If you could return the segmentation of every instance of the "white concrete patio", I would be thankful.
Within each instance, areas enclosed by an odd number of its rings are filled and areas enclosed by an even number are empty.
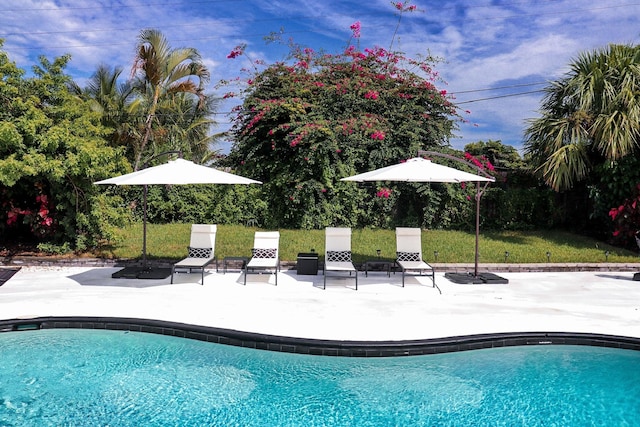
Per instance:
[[[111,274],[119,269],[112,267],[24,267],[0,288],[0,320],[49,316],[96,316],[153,319],[274,335],[315,339],[392,341],[435,338],[486,333],[517,332],[575,332],[640,337],[640,282],[633,281],[631,272],[572,272],[498,273],[511,283],[504,285],[463,285],[452,283],[436,272],[436,282],[442,291],[441,296],[428,277],[407,277],[405,289],[401,287],[401,276],[379,272],[359,275],[359,291],[354,290],[354,279],[328,277],[326,290],[322,289],[322,276],[298,276],[294,270],[280,272],[277,287],[272,275],[250,275],[246,286],[242,286],[242,277],[240,272],[221,273],[207,272],[203,286],[199,274],[177,274],[173,285],[169,280],[112,279]]]

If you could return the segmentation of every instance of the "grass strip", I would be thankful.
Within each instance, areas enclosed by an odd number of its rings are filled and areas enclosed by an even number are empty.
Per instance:
[[[612,246],[588,237],[561,231],[527,231],[481,232],[479,242],[479,263],[500,263],[504,262],[525,264],[536,263],[632,263],[639,262],[637,253]],[[475,234],[470,232],[439,230],[422,230],[423,257],[427,262],[450,263],[474,263]],[[147,254],[150,259],[180,259],[186,257],[190,234],[190,224],[150,224],[147,228]],[[376,250],[380,250],[380,259],[393,260],[396,252],[395,231],[378,229],[353,229],[352,238],[353,260],[358,263],[379,257]],[[282,261],[295,261],[298,253],[305,253],[314,250],[323,256],[325,239],[324,230],[294,230],[282,229],[280,240],[280,255]],[[215,251],[218,259],[228,256],[250,256],[254,234],[257,228],[234,225],[218,225]],[[141,257],[142,241],[142,224],[133,224],[121,230],[120,242],[100,252],[98,256],[109,258],[134,259]]]

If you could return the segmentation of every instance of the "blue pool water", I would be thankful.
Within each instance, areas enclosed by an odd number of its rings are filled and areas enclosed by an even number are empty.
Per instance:
[[[261,351],[151,334],[111,331],[65,330],[57,329],[0,334],[0,426],[386,426],[483,425],[506,426],[622,426],[640,424],[640,352],[603,348],[571,346],[547,346],[513,347],[424,356],[367,359],[311,356]]]

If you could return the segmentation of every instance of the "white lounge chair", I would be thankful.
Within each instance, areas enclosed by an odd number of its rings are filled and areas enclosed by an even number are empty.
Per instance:
[[[280,268],[279,257],[279,241],[280,235],[278,231],[270,232],[255,232],[254,241],[254,245],[252,249],[252,256],[245,267],[244,283],[246,286],[247,276],[250,273],[254,273],[258,270],[264,270],[273,271],[275,278],[275,285],[277,285],[278,278],[277,274]]]
[[[433,286],[441,293],[435,282],[435,272],[433,267],[422,259],[422,253],[421,228],[408,228],[400,227],[396,229],[396,239],[397,253],[396,264],[399,265],[402,271],[402,285],[404,288],[405,280],[405,274],[409,271],[417,271],[422,276],[431,276],[433,282]]]
[[[202,277],[202,284],[204,284],[204,272],[206,267],[212,262],[216,261],[216,272],[218,268],[217,260],[215,256],[215,245],[217,226],[205,224],[192,224],[191,231],[190,243],[188,247],[188,257],[180,261],[172,266],[171,279],[171,283],[173,283],[174,274],[180,270],[187,270],[190,274],[194,270],[200,270]]]
[[[351,228],[326,227],[325,232],[325,258],[323,274],[324,274],[324,284],[323,289],[326,289],[326,280],[329,271],[338,272],[348,272],[350,276],[355,272],[355,288],[358,289],[358,283],[357,270],[352,262],[351,243]]]

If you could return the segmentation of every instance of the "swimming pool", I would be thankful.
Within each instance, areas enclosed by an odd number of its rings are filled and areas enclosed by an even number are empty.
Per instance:
[[[57,426],[62,425],[109,426],[361,426],[412,425],[634,425],[640,417],[640,351],[580,346],[534,346],[479,350],[424,356],[385,358],[349,358],[314,356],[263,351],[146,333],[100,330],[47,329],[39,331],[0,333],[0,426]]]

